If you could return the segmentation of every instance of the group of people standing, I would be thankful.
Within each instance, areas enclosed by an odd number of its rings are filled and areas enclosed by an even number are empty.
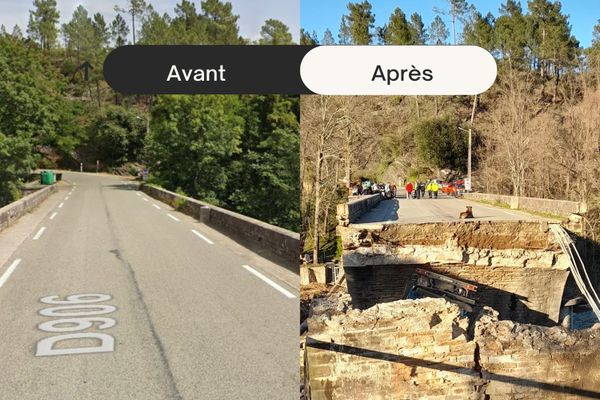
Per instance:
[[[430,180],[426,182],[420,182],[418,181],[413,184],[410,180],[405,187],[407,194],[407,200],[412,198],[417,199],[425,198],[427,192],[427,194],[430,199],[433,198],[438,198],[438,193],[440,189],[440,186],[436,180]]]

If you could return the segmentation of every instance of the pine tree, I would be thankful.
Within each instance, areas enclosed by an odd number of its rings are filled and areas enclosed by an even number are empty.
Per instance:
[[[386,45],[404,45],[415,44],[413,41],[413,35],[410,26],[407,21],[405,13],[400,8],[396,8],[390,17],[382,36]]]
[[[322,41],[321,40],[322,45],[335,45],[335,40],[332,33],[329,29],[326,29],[324,33]]]
[[[13,28],[12,33],[12,37],[16,39],[23,39],[23,34],[21,28],[17,25],[16,24]]]
[[[341,19],[340,27],[338,35],[339,43],[341,45],[347,45],[352,44],[352,37],[350,31],[348,20],[348,17],[344,14]]]
[[[366,0],[360,3],[349,3],[347,6],[349,13],[347,17],[348,25],[353,44],[358,45],[368,45],[372,43],[373,35],[372,30],[374,26],[375,16],[372,12],[372,5]]]
[[[207,0],[201,2],[203,16],[208,22],[207,30],[208,32],[208,44],[239,44],[240,42],[238,23],[239,16],[233,14],[233,7],[231,3],[227,2],[223,3],[218,0]]]
[[[114,7],[115,11],[119,13],[127,13],[131,15],[132,27],[131,25],[132,39],[134,46],[136,43],[136,18],[140,18],[145,11],[147,6],[144,0],[128,0],[127,6],[125,8],[117,6]]]
[[[262,38],[258,41],[260,45],[288,45],[293,44],[292,36],[287,25],[280,21],[275,19],[268,19],[265,23],[261,28],[260,34]]]
[[[450,11],[445,11],[439,8],[434,8],[434,12],[441,15],[448,15],[451,17],[452,25],[452,32],[453,44],[457,45],[456,25],[457,21],[461,21],[464,25],[466,21],[466,18],[469,12],[475,8],[473,6],[468,4],[466,0],[447,0],[450,7]]]
[[[525,48],[527,44],[528,36],[528,26],[526,18],[524,17],[521,5],[514,0],[507,0],[505,4],[502,4],[499,10],[500,15],[495,22],[495,47],[500,51],[501,57],[508,60],[512,63],[523,64],[525,57]]]
[[[57,24],[59,20],[60,14],[57,8],[56,0],[34,0],[33,4],[35,9],[30,11],[27,33],[31,39],[39,43],[43,49],[47,50],[53,47],[56,41],[58,34]]]
[[[423,22],[421,15],[415,12],[411,16],[410,24],[411,36],[412,36],[411,43],[419,45],[424,45],[428,40],[428,35]]]
[[[129,33],[129,29],[125,21],[121,15],[117,14],[111,24],[111,35],[116,47],[123,46],[127,44],[127,37]]]
[[[92,25],[93,24],[95,36],[95,41],[98,47],[102,49],[106,48],[108,46],[110,38],[110,34],[109,29],[104,18],[101,13],[94,14]]]
[[[434,18],[431,24],[429,30],[429,38],[431,43],[437,45],[441,45],[446,44],[448,37],[448,30],[444,22],[439,15]]]
[[[301,28],[300,37],[300,44],[303,45],[318,45],[319,43],[318,41],[316,32],[312,31],[314,32],[312,34]]]
[[[471,22],[465,25],[463,32],[463,39],[465,44],[474,45],[484,48],[490,51],[494,48],[495,43],[494,32],[494,16],[490,12],[484,17],[478,12],[476,12]]]

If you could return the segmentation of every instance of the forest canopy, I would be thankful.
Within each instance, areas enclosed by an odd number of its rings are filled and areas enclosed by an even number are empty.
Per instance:
[[[142,167],[149,167],[151,181],[164,187],[295,231],[299,230],[299,101],[297,96],[139,96],[116,93],[104,81],[102,69],[104,58],[115,47],[131,44],[237,44],[258,45],[293,44],[292,34],[282,21],[270,18],[261,26],[259,39],[251,40],[240,35],[239,20],[231,3],[218,0],[193,1],[181,0],[170,14],[159,14],[150,3],[140,0],[119,0],[115,6],[116,16],[109,21],[100,13],[92,13],[80,4],[66,22],[59,25],[60,15],[56,0],[33,0],[27,27],[14,27],[10,32],[2,25],[0,29],[0,172],[0,206],[19,198],[22,186],[34,168],[58,168],[94,170],[98,160],[103,171],[137,174]],[[90,62],[89,80],[85,82],[81,64]]]

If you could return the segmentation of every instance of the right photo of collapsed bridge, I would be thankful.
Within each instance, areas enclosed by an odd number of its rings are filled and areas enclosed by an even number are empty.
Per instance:
[[[488,91],[478,96],[303,96],[301,100],[301,169],[302,178],[301,355],[301,399],[600,399],[600,44],[600,3],[571,1],[485,1],[444,0],[421,2],[364,1],[360,2],[302,0],[302,44],[339,45],[475,45],[485,48],[497,59],[498,79]]]

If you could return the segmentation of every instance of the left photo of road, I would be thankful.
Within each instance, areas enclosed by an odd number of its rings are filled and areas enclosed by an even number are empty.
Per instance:
[[[255,2],[214,0],[147,3],[141,0],[82,5],[70,0],[0,3],[0,224],[0,382],[0,399],[290,399],[298,397],[299,221],[299,96],[261,95],[142,96],[114,92],[103,79],[102,62],[114,47],[132,44],[295,44],[298,40],[298,4],[262,0]]]

